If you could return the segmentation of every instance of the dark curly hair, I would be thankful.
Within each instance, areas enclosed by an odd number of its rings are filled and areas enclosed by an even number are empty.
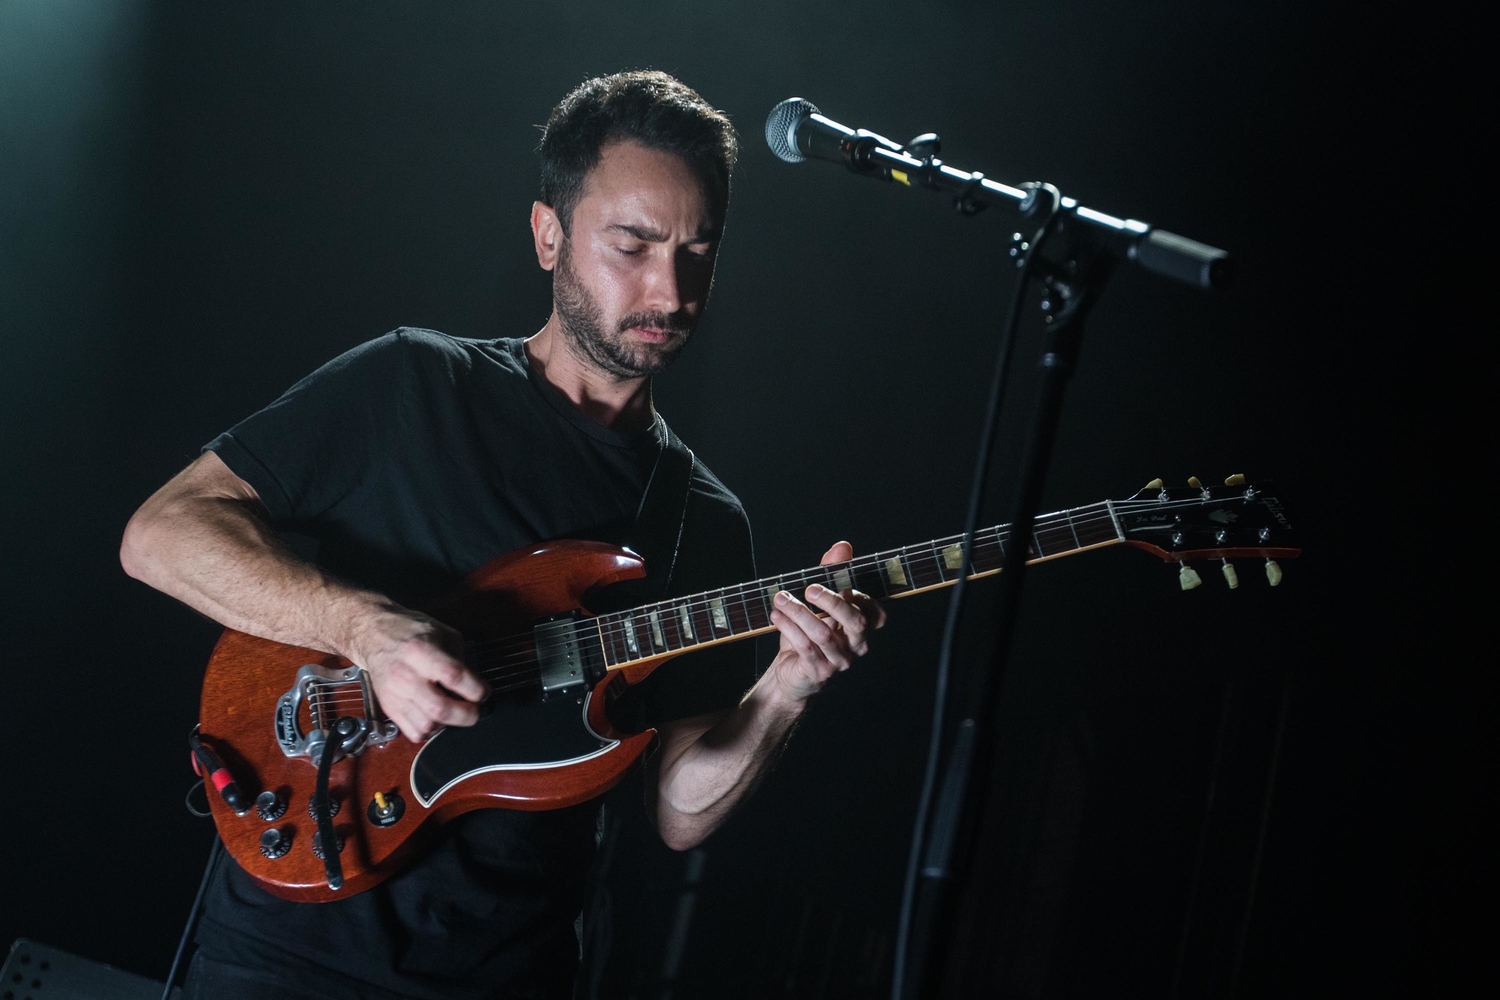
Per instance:
[[[721,217],[727,206],[731,175],[738,153],[737,139],[728,117],[708,104],[698,93],[665,72],[640,69],[586,80],[566,95],[551,112],[538,147],[541,164],[541,201],[555,210],[565,234],[569,232],[572,213],[581,194],[587,174],[598,163],[602,148],[612,141],[631,140],[649,148],[679,155],[701,179],[715,215]]]

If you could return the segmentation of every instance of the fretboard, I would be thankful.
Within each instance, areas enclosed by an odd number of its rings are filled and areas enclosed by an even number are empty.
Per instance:
[[[962,534],[854,558],[846,562],[814,567],[598,616],[592,623],[598,627],[607,669],[612,670],[653,658],[761,634],[772,630],[771,612],[776,594],[784,590],[803,600],[807,586],[817,584],[838,592],[851,588],[881,599],[892,599],[955,584],[963,572]],[[1036,517],[1025,559],[1030,564],[1125,541],[1109,500]],[[1009,525],[998,525],[975,532],[969,579],[998,573],[1011,555]]]

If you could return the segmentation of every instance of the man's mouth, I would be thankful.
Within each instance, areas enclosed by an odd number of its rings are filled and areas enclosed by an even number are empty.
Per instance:
[[[646,342],[655,344],[664,343],[673,336],[674,331],[666,328],[652,327],[632,327],[630,331]]]

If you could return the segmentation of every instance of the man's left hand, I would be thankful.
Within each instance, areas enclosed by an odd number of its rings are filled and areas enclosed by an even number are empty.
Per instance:
[[[819,690],[834,673],[847,669],[855,659],[868,651],[867,633],[884,625],[886,616],[879,604],[866,594],[850,589],[838,593],[814,583],[805,592],[806,603],[786,591],[777,594],[770,619],[781,633],[780,650],[770,668],[780,691],[791,701],[804,702]],[[819,562],[824,565],[848,561],[854,556],[850,543],[841,541],[833,545]],[[816,611],[822,611],[827,617],[821,619]]]

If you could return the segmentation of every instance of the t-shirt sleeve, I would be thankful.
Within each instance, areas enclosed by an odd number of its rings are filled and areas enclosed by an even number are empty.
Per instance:
[[[203,450],[216,452],[229,469],[256,489],[267,509],[273,526],[289,528],[316,524],[364,483],[393,446],[399,432],[401,400],[405,385],[407,343],[400,330],[361,345],[337,357],[292,386],[281,397],[206,444]]]

